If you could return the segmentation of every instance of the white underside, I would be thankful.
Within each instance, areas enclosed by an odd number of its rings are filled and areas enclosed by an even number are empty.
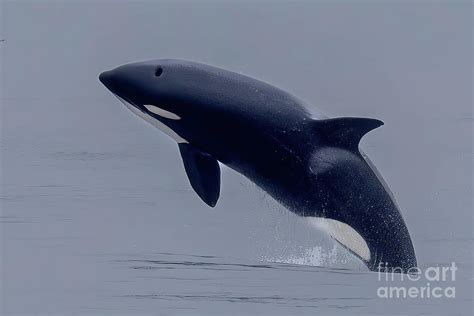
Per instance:
[[[365,261],[369,261],[371,256],[370,251],[366,242],[361,235],[350,226],[346,224],[336,220],[326,218],[316,217],[312,217],[307,219],[311,225],[329,234],[333,238]]]
[[[149,123],[155,127],[159,129],[172,138],[178,143],[188,143],[188,141],[183,138],[174,131],[169,127],[158,120],[147,114],[141,111],[137,108],[129,103],[121,97],[117,95],[117,98],[129,109],[135,114]],[[149,110],[147,106],[147,109],[156,114],[165,117],[167,116],[161,114],[165,114],[165,112],[169,113],[165,115],[171,114],[177,117],[177,119],[181,119],[176,114],[163,110],[164,112],[155,111],[159,113]]]

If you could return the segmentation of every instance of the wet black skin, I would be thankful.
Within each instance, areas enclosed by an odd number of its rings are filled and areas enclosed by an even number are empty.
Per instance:
[[[275,87],[254,79],[239,74],[202,64],[179,60],[156,60],[125,65],[100,74],[100,81],[111,91],[168,126],[197,149],[209,154],[222,163],[244,175],[291,211],[301,216],[322,216],[340,221],[349,225],[359,233],[367,243],[372,257],[366,263],[370,270],[393,270],[406,272],[417,265],[414,249],[406,226],[393,197],[375,168],[358,150],[358,142],[363,133],[352,142],[342,139],[347,136],[323,121],[313,119],[307,111],[302,101]],[[171,120],[148,112],[143,104],[152,104],[180,116],[181,120]],[[382,122],[374,120],[368,130],[381,126]]]

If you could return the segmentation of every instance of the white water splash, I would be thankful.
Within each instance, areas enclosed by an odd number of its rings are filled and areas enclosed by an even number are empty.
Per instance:
[[[320,246],[313,247],[315,248],[306,249],[299,254],[293,254],[284,256],[274,257],[266,257],[262,258],[263,261],[270,262],[293,264],[315,266],[328,266],[332,267],[337,266],[344,265],[351,261],[349,256],[343,251],[339,251],[340,247],[335,244],[331,250],[326,250]]]

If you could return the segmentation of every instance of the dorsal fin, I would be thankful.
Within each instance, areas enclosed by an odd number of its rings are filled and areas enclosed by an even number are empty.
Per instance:
[[[336,118],[320,120],[315,120],[314,123],[315,128],[318,138],[329,145],[347,149],[354,151],[358,151],[358,144],[363,136],[370,131],[384,124],[382,121],[376,119],[352,117],[343,117],[339,118]]]

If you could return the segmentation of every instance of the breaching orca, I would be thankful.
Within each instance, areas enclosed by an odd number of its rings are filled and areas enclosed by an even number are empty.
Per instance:
[[[315,119],[309,113],[301,100],[273,86],[246,76],[203,64],[180,60],[165,59],[127,64],[100,74],[99,80],[132,111],[170,136],[178,143],[187,176],[192,187],[201,199],[211,207],[216,206],[220,190],[220,162],[244,175],[291,211],[307,218],[315,225],[323,229],[348,250],[365,262],[371,270],[405,272],[417,265],[415,254],[409,233],[392,194],[371,162],[358,148],[360,139],[368,132],[384,124],[378,119],[350,117]]]

